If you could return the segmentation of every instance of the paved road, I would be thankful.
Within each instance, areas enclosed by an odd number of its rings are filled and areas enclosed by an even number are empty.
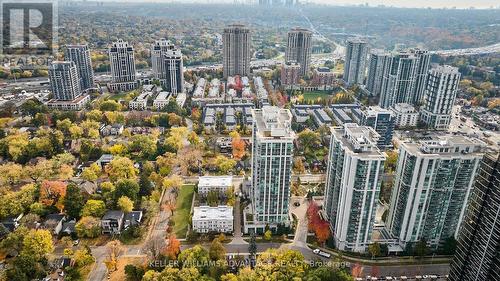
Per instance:
[[[235,201],[234,208],[233,207],[234,213],[234,235],[232,241],[228,244],[235,245],[246,245],[249,243],[245,241],[244,241],[242,237],[242,231],[240,203],[240,199],[238,196]]]
[[[360,269],[361,271],[358,277],[375,276],[377,277],[388,276],[394,277],[407,276],[407,277],[421,275],[432,275],[441,276],[445,275],[449,273],[449,265],[445,264],[440,264],[434,265],[431,264],[427,265],[415,265],[393,266],[361,266]]]

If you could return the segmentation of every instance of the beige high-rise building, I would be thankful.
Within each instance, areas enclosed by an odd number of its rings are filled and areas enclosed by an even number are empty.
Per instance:
[[[288,32],[287,48],[285,54],[285,58],[286,62],[295,62],[299,63],[301,68],[300,73],[301,76],[306,76],[309,70],[312,50],[312,32],[307,29],[301,28],[295,28]]]
[[[224,77],[239,75],[242,76],[248,76],[250,73],[251,32],[247,27],[241,24],[234,24],[226,27],[223,33],[223,69]]]

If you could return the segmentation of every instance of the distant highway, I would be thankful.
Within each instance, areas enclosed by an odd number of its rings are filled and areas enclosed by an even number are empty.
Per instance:
[[[497,43],[492,45],[474,48],[456,49],[448,50],[444,50],[430,51],[431,54],[436,54],[444,56],[448,56],[469,55],[487,54],[496,53],[500,53],[500,43]]]

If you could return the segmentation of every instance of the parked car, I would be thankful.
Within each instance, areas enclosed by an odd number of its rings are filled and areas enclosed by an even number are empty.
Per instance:
[[[318,249],[314,249],[313,252],[314,253],[320,256],[322,256],[326,258],[330,258],[331,256],[332,255],[328,253],[320,250]]]

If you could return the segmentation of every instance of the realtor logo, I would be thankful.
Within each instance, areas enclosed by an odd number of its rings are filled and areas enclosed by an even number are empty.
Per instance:
[[[1,42],[1,53],[11,55],[49,55],[55,52],[57,37],[57,0],[0,0],[0,10],[2,33],[0,38]]]

